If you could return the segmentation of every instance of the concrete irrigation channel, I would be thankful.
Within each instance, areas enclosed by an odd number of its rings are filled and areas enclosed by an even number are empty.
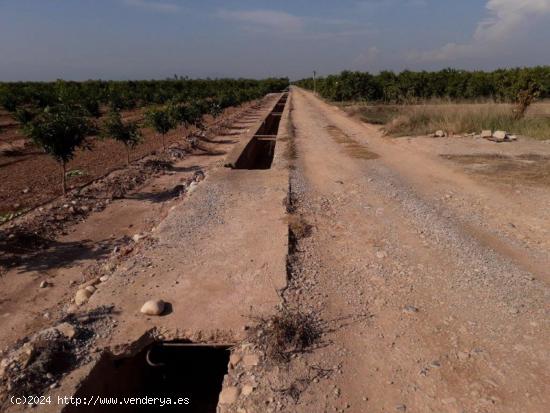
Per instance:
[[[288,93],[271,96],[272,102],[258,115],[241,119],[247,130],[233,149],[181,203],[175,206],[151,235],[157,242],[142,252],[137,260],[120,268],[120,277],[113,273],[109,287],[97,290],[85,305],[90,308],[114,303],[117,313],[117,327],[98,344],[104,349],[96,360],[73,372],[63,379],[59,387],[51,391],[52,397],[71,395],[82,398],[123,396],[132,397],[189,397],[192,406],[183,406],[183,411],[212,413],[216,411],[220,390],[229,386],[226,372],[233,345],[242,341],[252,317],[270,315],[280,302],[279,292],[287,286],[286,263],[288,248],[288,230],[285,202],[288,192],[289,173],[287,156]],[[168,310],[160,317],[147,317],[139,312],[142,303],[153,298],[159,298],[166,302]],[[51,406],[43,411],[96,412],[93,406]],[[253,359],[255,355],[238,345],[239,357]],[[120,411],[119,405],[110,409],[103,405],[101,412]],[[130,280],[130,273],[148,272]]]

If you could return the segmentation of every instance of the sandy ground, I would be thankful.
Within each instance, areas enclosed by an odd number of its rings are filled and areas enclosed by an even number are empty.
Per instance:
[[[228,412],[501,412],[540,413],[550,405],[550,365],[548,317],[550,269],[550,193],[547,183],[549,144],[528,140],[503,145],[475,139],[383,138],[378,128],[358,121],[305,91],[294,89],[281,123],[273,167],[269,171],[224,169],[224,156],[186,158],[177,165],[178,171],[152,181],[132,198],[119,201],[80,224],[60,242],[89,245],[75,259],[43,269],[29,264],[1,279],[2,348],[47,325],[66,311],[87,265],[109,262],[115,242],[123,235],[148,233],[117,265],[81,310],[90,310],[100,305],[115,305],[112,330],[97,333],[96,348],[124,352],[149,330],[166,338],[241,344],[250,315],[268,314],[280,301],[281,288],[287,303],[322,320],[323,339],[307,353],[298,354],[285,364],[275,364],[258,353],[260,362],[233,361],[223,384],[236,397],[225,397],[219,411]],[[311,234],[299,240],[291,266],[287,268],[288,220],[284,213],[289,200],[312,228]],[[185,198],[152,203],[151,194],[164,192],[198,168],[205,170],[207,177]],[[170,302],[170,312],[158,319],[138,314],[142,302],[155,296]],[[52,394],[69,394],[93,367],[94,360],[66,377]],[[257,121],[268,112],[272,100],[256,113],[240,121],[253,132]],[[298,156],[288,168],[287,146],[293,138]],[[235,346],[234,354],[247,354],[255,348],[247,344]],[[38,283],[45,277],[53,278],[53,287],[39,290]],[[234,140],[250,139],[250,130]]]
[[[296,128],[298,158],[293,187],[301,213],[315,228],[312,236],[300,242],[300,265],[290,292],[293,300],[321,315],[328,325],[325,345],[291,368],[299,382],[304,365],[319,365],[334,372],[331,377],[306,387],[297,403],[284,411],[420,412],[544,412],[550,404],[548,306],[549,235],[548,186],[510,185],[465,174],[461,166],[440,157],[443,153],[497,152],[549,154],[548,145],[531,141],[505,146],[483,141],[383,138],[375,127],[362,124],[303,91],[295,91],[292,120]]]

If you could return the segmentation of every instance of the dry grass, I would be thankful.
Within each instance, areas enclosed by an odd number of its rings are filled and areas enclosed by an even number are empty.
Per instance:
[[[389,136],[404,136],[427,135],[439,130],[443,130],[450,134],[477,133],[484,129],[499,130],[505,130],[514,134],[540,139],[550,139],[550,104],[546,102],[541,102],[530,107],[525,118],[515,119],[513,110],[515,106],[509,104],[489,103],[449,103],[393,106],[389,105],[367,106],[354,106],[347,109],[350,113],[358,115],[366,122],[384,125],[384,129]]]
[[[379,155],[367,149],[365,145],[360,144],[351,138],[339,128],[332,125],[325,127],[329,133],[334,140],[338,143],[344,146],[345,152],[350,156],[354,158],[370,160],[379,158]]]
[[[547,187],[550,183],[550,157],[537,154],[529,154],[514,156],[508,156],[497,154],[475,154],[471,155],[441,155],[445,158],[464,166],[468,172],[478,175],[482,175],[485,178],[514,185],[529,185]]]
[[[253,343],[271,360],[278,362],[288,362],[293,354],[302,353],[309,350],[321,337],[322,331],[320,323],[313,315],[304,313],[297,309],[292,309],[285,306],[279,308],[277,313],[269,317],[262,317],[254,318],[256,325],[249,330],[249,340]]]

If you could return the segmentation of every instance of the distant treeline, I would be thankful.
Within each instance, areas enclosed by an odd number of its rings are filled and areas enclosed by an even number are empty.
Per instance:
[[[0,105],[5,109],[11,112],[24,108],[45,108],[60,104],[69,105],[77,105],[83,108],[92,116],[98,116],[100,112],[100,106],[105,105],[117,110],[164,104],[169,102],[182,103],[203,100],[209,100],[223,108],[240,104],[261,97],[270,92],[279,92],[288,86],[289,80],[285,78],[274,78],[262,80],[236,79],[215,79],[195,80],[179,78],[165,80],[137,81],[109,81],[93,80],[81,82],[64,81],[60,80],[55,82],[26,82],[0,83]]]
[[[490,72],[447,69],[435,72],[420,71],[422,72],[404,71],[397,74],[390,71],[384,71],[376,75],[365,72],[344,71],[338,75],[333,75],[316,79],[318,93],[325,98],[336,101],[375,101],[389,103],[411,103],[415,101],[436,98],[442,98],[458,100],[491,99],[501,102],[511,102],[516,100],[520,92],[527,90],[536,91],[540,98],[550,98],[550,65],[530,68],[501,69]],[[312,77],[295,83],[301,87],[313,90],[314,84]]]

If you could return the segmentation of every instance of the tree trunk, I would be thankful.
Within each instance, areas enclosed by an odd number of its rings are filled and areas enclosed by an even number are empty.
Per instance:
[[[124,145],[126,146],[127,158],[127,166],[130,166],[130,147],[129,149],[128,145]]]
[[[62,170],[62,191],[64,197],[66,194],[66,165],[65,161],[63,161],[61,162]]]

